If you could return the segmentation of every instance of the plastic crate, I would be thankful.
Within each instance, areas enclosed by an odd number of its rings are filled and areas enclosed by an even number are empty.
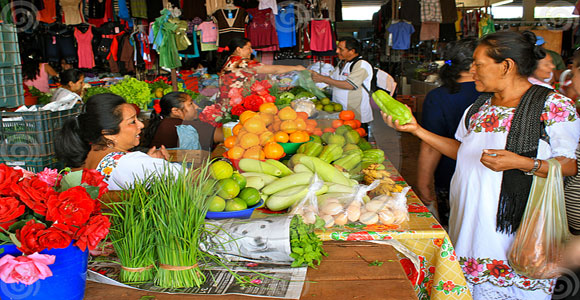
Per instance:
[[[4,67],[0,67],[0,107],[16,107],[20,106],[24,104],[24,93],[22,77],[22,72],[21,67],[19,64],[18,66]]]
[[[45,156],[28,157],[23,159],[16,157],[8,158],[7,156],[6,160],[0,160],[0,163],[4,163],[11,167],[20,167],[27,170],[31,172],[37,173],[42,171],[46,168],[57,169],[61,169],[64,167],[62,163],[58,161],[54,155],[47,155]]]
[[[9,66],[21,65],[19,49],[18,39],[16,27],[12,24],[0,24],[0,65]]]
[[[0,112],[1,121],[0,126],[0,163],[4,162],[13,164],[18,161],[24,162],[24,165],[28,165],[35,166],[42,163],[52,164],[51,162],[54,158],[55,151],[53,142],[56,134],[62,127],[65,120],[79,114],[82,106],[78,105],[71,109],[56,112],[48,111],[26,112],[16,113],[18,112]]]

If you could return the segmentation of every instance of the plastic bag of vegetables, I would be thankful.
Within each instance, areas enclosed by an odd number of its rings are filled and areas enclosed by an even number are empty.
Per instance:
[[[312,79],[310,72],[306,70],[305,70],[298,72],[298,77],[297,84],[301,87],[309,92],[310,92],[320,99],[321,98],[325,98],[326,96],[323,91],[318,88],[315,83]]]
[[[393,193],[390,195],[381,195],[374,198],[363,206],[364,214],[361,215],[361,222],[368,224],[373,224],[380,223],[384,225],[391,225],[395,224],[397,225],[409,220],[407,201],[406,195],[410,188],[411,187],[406,187],[399,193]],[[369,222],[371,221],[376,221],[373,223]]]
[[[309,224],[314,224],[316,221],[316,217],[319,213],[318,208],[317,196],[316,193],[324,188],[324,183],[316,174],[312,177],[312,181],[308,188],[308,191],[305,197],[301,200],[296,202],[290,212],[290,215],[301,215],[304,223]]]
[[[374,220],[370,219],[363,219],[362,217],[364,212],[362,208],[369,199],[366,195],[369,191],[375,188],[379,184],[379,180],[369,185],[356,185],[353,187],[339,187],[335,186],[329,187],[329,191],[335,191],[340,188],[341,193],[329,193],[322,197],[319,198],[319,216],[326,222],[325,227],[331,227],[335,225],[342,226],[348,223],[360,221],[365,224],[375,224],[373,223],[368,223]],[[350,193],[346,192],[350,189]]]

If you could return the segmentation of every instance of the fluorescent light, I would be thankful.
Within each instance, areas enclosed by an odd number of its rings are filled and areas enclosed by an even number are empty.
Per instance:
[[[501,1],[494,3],[491,4],[492,8],[494,6],[499,6],[511,3],[513,3],[513,0],[505,0]]]

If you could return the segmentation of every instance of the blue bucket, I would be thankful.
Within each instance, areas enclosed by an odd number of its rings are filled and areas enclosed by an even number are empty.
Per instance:
[[[15,283],[7,284],[0,280],[0,299],[4,300],[37,299],[53,299],[82,300],[84,296],[86,281],[88,258],[88,251],[82,251],[71,244],[67,248],[61,249],[44,250],[39,253],[44,254],[55,255],[55,263],[48,266],[54,275],[43,280],[38,280],[33,284],[28,286],[20,283]],[[23,255],[14,245],[0,245],[0,249],[5,250],[0,255],[1,256],[8,254],[15,256]]]

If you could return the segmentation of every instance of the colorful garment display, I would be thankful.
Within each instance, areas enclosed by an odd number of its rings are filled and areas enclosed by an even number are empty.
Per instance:
[[[422,0],[421,3],[421,22],[434,22],[441,23],[442,21],[442,16],[441,11],[440,0]]]
[[[295,21],[294,4],[289,4],[286,6],[280,7],[279,10],[278,15],[276,15],[276,28],[278,39],[279,48],[283,48],[296,46],[296,34]]]
[[[81,0],[59,0],[60,5],[63,13],[63,23],[69,25],[74,25],[79,24],[84,22],[84,18],[82,12],[82,4]]]
[[[153,38],[154,48],[159,54],[159,65],[171,69],[181,67],[181,61],[179,58],[176,41],[176,30],[178,29],[178,25],[169,21],[170,13],[168,10],[163,10],[162,15],[154,21],[153,27],[154,39]]]
[[[273,46],[278,44],[278,38],[275,26],[275,17],[273,14],[271,9],[269,8],[261,10],[255,8],[249,9],[246,11],[253,17],[248,25],[246,30],[247,36],[251,42],[253,48],[258,49],[269,47]]]
[[[245,37],[245,27],[247,18],[247,14],[244,8],[238,8],[234,10],[230,10],[218,9],[213,15],[215,19],[216,23],[218,27],[219,39],[219,47],[225,47],[228,45],[229,41],[237,37]]]
[[[57,18],[56,13],[56,0],[45,0],[44,3],[44,9],[38,10],[37,16],[37,20],[40,22],[48,23],[52,23],[56,22]]]
[[[201,31],[201,39],[200,39],[202,43],[215,43],[217,40],[218,34],[218,30],[217,26],[214,22],[210,21],[206,21],[197,26],[197,30]]]
[[[318,51],[322,52],[327,51],[331,51],[334,47],[332,35],[332,28],[329,20],[312,20],[310,24],[310,49],[314,51]]]
[[[77,43],[78,49],[77,51],[79,60],[78,65],[79,68],[92,68],[95,66],[94,55],[92,46],[93,34],[90,26],[84,34],[79,28],[75,28],[74,36],[75,36]]]

